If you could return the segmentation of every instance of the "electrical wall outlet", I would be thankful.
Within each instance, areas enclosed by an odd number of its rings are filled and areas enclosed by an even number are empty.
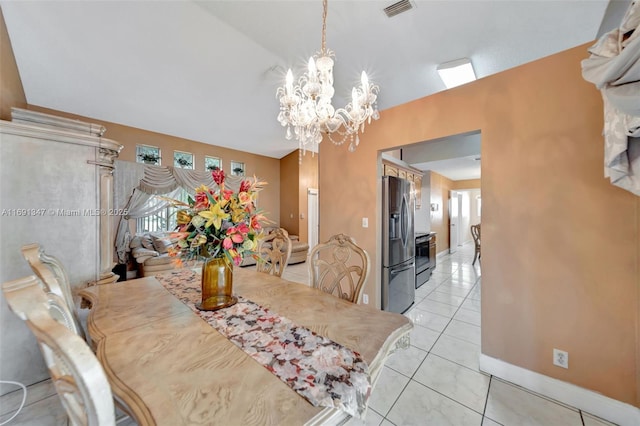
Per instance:
[[[362,220],[362,226],[363,228],[367,228],[368,226],[368,219],[367,217],[363,217]]]
[[[569,357],[568,352],[553,348],[553,364],[560,367],[567,369],[568,369],[569,359]]]
[[[363,304],[367,304],[369,303],[368,294],[363,294],[362,299]]]

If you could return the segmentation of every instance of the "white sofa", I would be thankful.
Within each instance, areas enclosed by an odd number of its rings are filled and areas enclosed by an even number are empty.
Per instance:
[[[301,263],[306,261],[309,249],[308,243],[300,242],[298,235],[289,235],[290,241],[291,239],[292,248],[290,257],[287,263],[288,265],[292,264]],[[253,256],[246,256],[240,265],[241,267],[254,265],[257,263]],[[271,228],[265,228],[265,233],[269,234]]]
[[[169,238],[169,234],[164,232],[150,233],[136,234],[132,239],[130,243],[131,253],[138,267],[138,277],[150,276],[176,268],[176,259],[169,256],[167,250],[174,242]]]

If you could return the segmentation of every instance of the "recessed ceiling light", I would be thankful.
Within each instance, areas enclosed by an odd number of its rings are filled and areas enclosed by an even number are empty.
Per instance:
[[[452,88],[476,80],[476,76],[469,58],[463,58],[457,60],[441,64],[436,68],[442,80],[447,88]]]

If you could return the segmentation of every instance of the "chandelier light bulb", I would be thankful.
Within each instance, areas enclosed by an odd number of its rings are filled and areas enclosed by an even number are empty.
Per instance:
[[[325,47],[326,31],[327,0],[323,0],[322,43],[320,52],[316,56],[309,59],[307,66],[307,73],[294,82],[292,70],[288,70],[284,87],[279,87],[276,94],[280,102],[280,109],[278,120],[282,126],[287,128],[285,136],[290,140],[294,135],[304,155],[308,146],[315,151],[325,135],[337,146],[349,141],[348,149],[352,152],[359,143],[358,132],[364,132],[365,124],[379,118],[376,101],[379,87],[370,83],[365,72],[361,72],[361,86],[352,88],[350,104],[343,108],[333,108],[332,99],[335,92],[333,85],[333,77],[334,53]]]
[[[365,94],[369,92],[369,83],[368,78],[365,71],[362,71],[361,78],[361,82],[364,95]]]
[[[293,70],[289,69],[286,76],[286,95],[290,97],[293,91],[293,76],[292,71]]]
[[[359,106],[358,103],[358,92],[356,88],[354,88],[356,87],[352,88],[352,105],[353,109],[352,110],[354,115],[358,115]]]
[[[315,62],[313,57],[310,57],[308,63],[308,74],[310,81],[312,78],[314,82],[317,77],[317,71]]]

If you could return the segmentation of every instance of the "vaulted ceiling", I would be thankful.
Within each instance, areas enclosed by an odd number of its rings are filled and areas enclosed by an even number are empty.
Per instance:
[[[276,120],[279,108],[275,93],[289,67],[299,76],[309,57],[320,49],[322,6],[321,0],[275,1],[60,1],[0,1],[19,69],[28,103],[212,144],[279,158],[297,148],[296,143],[284,139],[284,130]],[[395,0],[329,1],[326,45],[336,53],[334,105],[341,107],[363,68],[380,87],[379,106],[380,111],[445,89],[435,70],[440,63],[464,57],[471,58],[479,79],[595,39],[607,8],[608,0],[502,1],[412,1],[413,9],[389,19],[382,11]]]

